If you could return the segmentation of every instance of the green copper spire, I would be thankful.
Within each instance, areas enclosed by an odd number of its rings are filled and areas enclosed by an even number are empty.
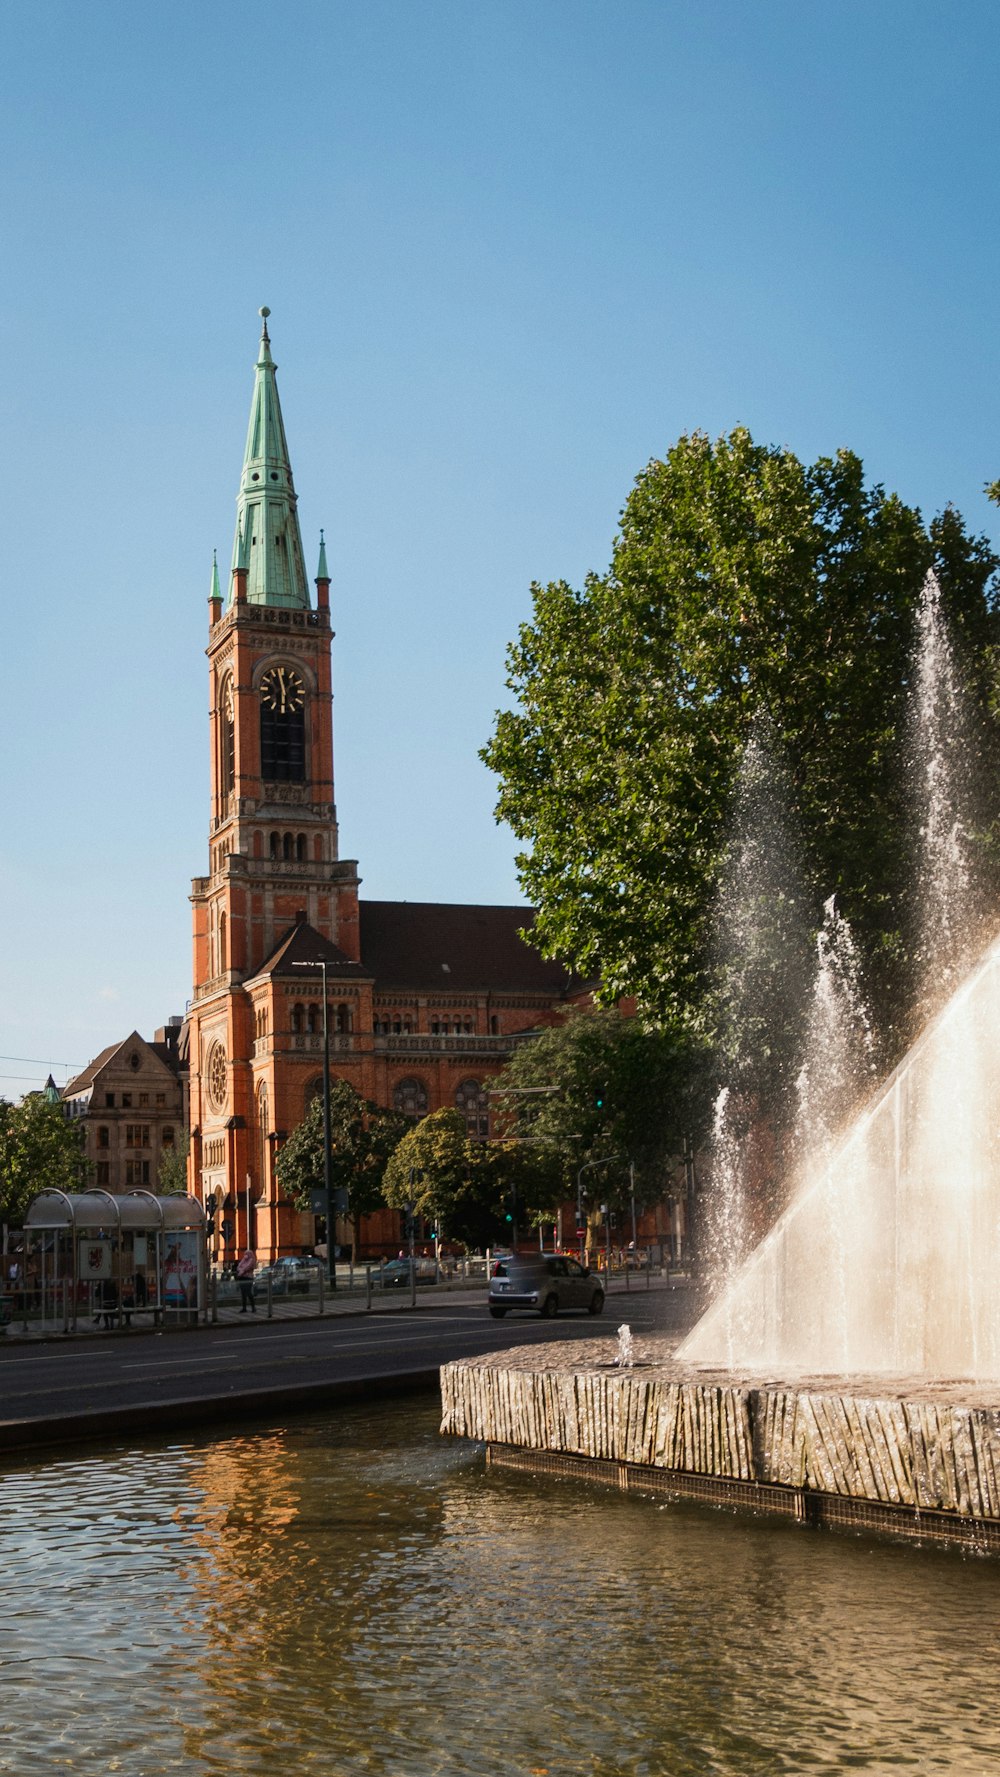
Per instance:
[[[328,571],[324,536],[323,530],[321,528],[320,541],[319,563],[316,576],[316,580],[329,580],[330,576]]]
[[[211,583],[210,596],[209,594],[210,601],[222,598],[217,563],[217,554],[213,550],[213,559]]]
[[[267,329],[268,307],[260,308],[263,324],[237,510],[237,520],[232,567],[247,567],[247,603],[307,610],[310,604],[295,494]]]

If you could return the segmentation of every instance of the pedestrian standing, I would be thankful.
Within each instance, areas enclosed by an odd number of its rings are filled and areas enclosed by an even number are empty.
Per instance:
[[[241,1314],[248,1311],[256,1312],[254,1297],[254,1276],[257,1261],[255,1253],[249,1247],[244,1252],[236,1267],[236,1273],[241,1295]]]

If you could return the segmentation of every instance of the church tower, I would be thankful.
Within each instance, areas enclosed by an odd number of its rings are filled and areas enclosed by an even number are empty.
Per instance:
[[[210,818],[208,875],[193,880],[194,986],[189,1014],[191,1186],[197,1196],[217,1199],[217,1258],[249,1242],[263,1259],[310,1243],[313,1223],[280,1199],[274,1164],[278,1145],[297,1125],[322,1079],[322,983],[326,983],[337,1070],[363,1090],[370,1087],[371,979],[360,964],[357,865],[338,857],[332,738],[330,580],[321,532],[314,604],[309,595],[295,492],[267,326],[268,308],[261,308],[262,328],[240,486],[229,588],[225,598],[213,563],[209,607]]]

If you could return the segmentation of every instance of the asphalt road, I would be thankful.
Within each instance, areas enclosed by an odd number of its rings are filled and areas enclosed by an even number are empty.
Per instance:
[[[499,1322],[489,1318],[483,1296],[379,1314],[281,1322],[251,1321],[245,1324],[44,1343],[27,1342],[0,1348],[0,1452],[122,1433],[281,1415],[331,1402],[435,1387],[440,1364],[455,1358],[502,1350],[525,1343],[613,1337],[625,1319],[635,1332],[680,1332],[690,1321],[687,1291],[662,1287],[611,1295],[601,1318],[573,1314],[549,1321],[514,1314]]]

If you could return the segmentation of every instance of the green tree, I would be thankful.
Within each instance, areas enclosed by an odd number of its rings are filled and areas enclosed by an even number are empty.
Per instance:
[[[346,1080],[330,1080],[331,1182],[334,1191],[346,1191],[356,1245],[361,1217],[383,1206],[382,1177],[389,1158],[408,1126],[406,1119],[363,1098]],[[310,1208],[313,1192],[322,1191],[325,1185],[323,1100],[320,1094],[312,1103],[302,1121],[278,1154],[276,1170],[281,1189],[302,1209]]]
[[[521,1142],[523,1153],[544,1156],[550,1172],[544,1186],[546,1200],[534,1204],[539,1211],[576,1195],[578,1176],[583,1166],[587,1202],[609,1201],[625,1209],[634,1177],[638,1203],[660,1200],[686,1136],[698,1136],[703,1129],[714,1078],[711,1051],[690,1031],[652,1026],[639,1018],[623,1018],[617,1010],[579,1011],[516,1050],[497,1081],[498,1122]]]
[[[390,1157],[383,1178],[383,1192],[388,1205],[404,1211],[412,1204],[416,1213],[451,1231],[458,1204],[477,1186],[481,1188],[486,1162],[482,1144],[469,1142],[465,1120],[459,1111],[445,1108],[435,1111],[409,1127]]]
[[[67,1119],[61,1107],[38,1093],[31,1093],[16,1105],[0,1099],[0,1217],[7,1225],[18,1225],[35,1194],[49,1188],[71,1193],[85,1189],[91,1171],[85,1155],[85,1138],[82,1124]]]
[[[162,1149],[157,1174],[157,1190],[161,1195],[186,1194],[188,1188],[187,1175],[187,1159],[189,1147],[189,1136],[185,1131],[182,1140],[173,1147]]]
[[[907,719],[915,610],[925,572],[934,565],[972,696],[976,747],[991,791],[982,819],[983,870],[995,880],[998,761],[996,557],[951,508],[927,526],[917,511],[864,479],[862,462],[847,450],[806,467],[789,451],[760,446],[739,428],[714,444],[701,433],[684,438],[639,476],[623,512],[609,572],[576,591],[562,581],[534,588],[534,615],[508,653],[508,682],[517,706],[500,714],[483,756],[501,781],[497,813],[525,845],[518,861],[522,887],[538,910],[532,935],[543,951],[598,982],[607,1001],[629,993],[665,1023],[711,1027],[712,917],[740,760],[755,719],[767,717],[780,748],[814,916],[831,892],[856,933],[880,998],[899,1010],[913,918],[910,861],[911,820],[900,769]]]

